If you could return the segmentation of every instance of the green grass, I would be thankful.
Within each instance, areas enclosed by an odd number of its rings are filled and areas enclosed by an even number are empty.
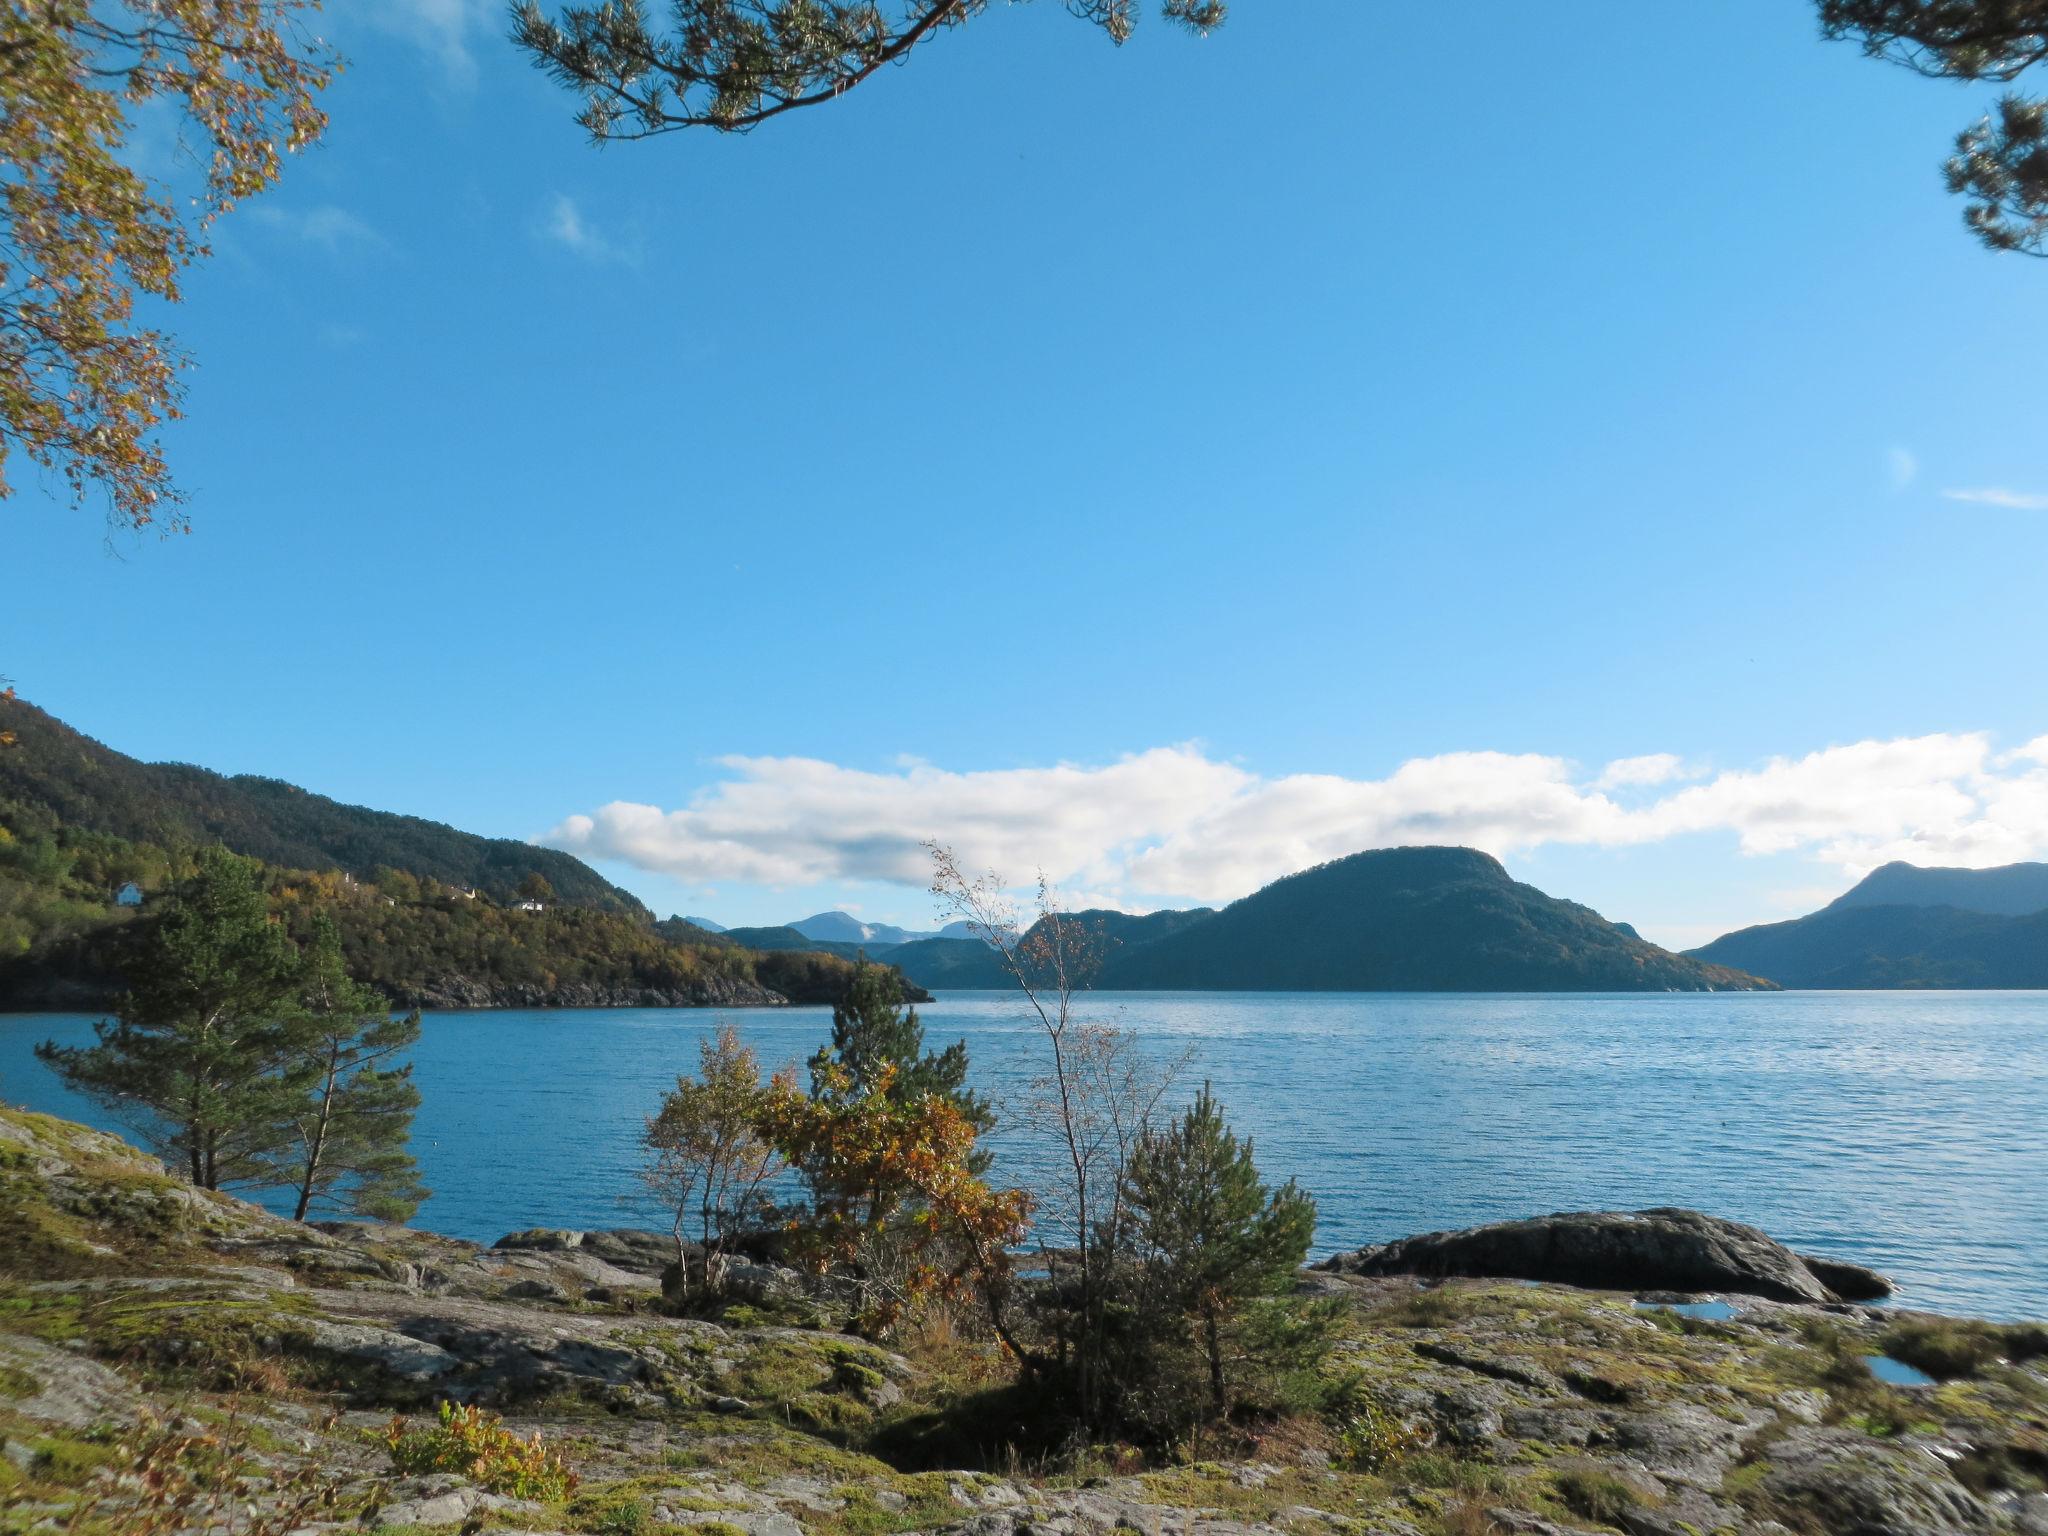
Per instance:
[[[2020,1362],[2048,1354],[2048,1325],[2005,1326],[1972,1320],[1916,1319],[1894,1325],[1881,1336],[1880,1351],[1944,1382],[1975,1377],[1999,1361]]]
[[[38,1396],[42,1390],[42,1383],[29,1372],[0,1363],[0,1397],[20,1400]]]
[[[1645,1492],[1622,1478],[1592,1465],[1552,1468],[1551,1476],[1557,1499],[1576,1515],[1607,1525],[1619,1525],[1625,1517],[1652,1502]]]
[[[569,1504],[568,1515],[577,1530],[591,1533],[595,1536],[645,1536],[655,1525],[654,1511],[646,1499],[631,1491],[615,1494],[608,1490],[599,1489],[579,1496]]]

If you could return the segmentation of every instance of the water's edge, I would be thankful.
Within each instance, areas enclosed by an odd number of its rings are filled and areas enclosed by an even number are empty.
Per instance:
[[[1296,1176],[1320,1202],[1317,1255],[1398,1236],[1556,1210],[1688,1205],[1756,1225],[1797,1249],[1873,1265],[1902,1283],[1901,1304],[2006,1318],[2048,1317],[2048,1020],[2048,993],[1726,994],[1102,994],[1087,999],[1091,1016],[1131,1026],[1166,1049],[1188,1043],[1271,1180]],[[420,1228],[487,1242],[518,1227],[662,1226],[637,1187],[635,1136],[665,1086],[694,1065],[696,1040],[729,1016],[771,1064],[803,1059],[826,1035],[825,1008],[473,1011],[430,1013],[415,1067],[425,1100],[414,1146],[434,1196],[418,1215]],[[1042,1042],[1008,994],[948,993],[921,1009],[930,1044],[967,1040],[978,1085],[1006,1109],[996,1140],[1001,1171],[1023,1183],[1045,1165],[1045,1144],[1022,1124]],[[31,1054],[37,1039],[87,1039],[94,1014],[0,1016],[0,1094],[28,1106],[120,1130],[105,1113],[67,1093]]]

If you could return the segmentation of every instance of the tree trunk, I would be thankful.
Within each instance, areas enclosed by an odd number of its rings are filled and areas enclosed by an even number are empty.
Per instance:
[[[1215,1310],[1211,1308],[1205,1311],[1205,1334],[1208,1358],[1212,1404],[1217,1417],[1222,1417],[1226,1408],[1225,1388],[1221,1355],[1218,1319]]]
[[[700,1204],[700,1240],[704,1262],[704,1284],[707,1295],[716,1298],[722,1296],[724,1291],[723,1233],[718,1233],[714,1243],[715,1216],[714,1211],[715,1200],[712,1181],[707,1177],[704,1194]]]
[[[332,1053],[324,1077],[319,1110],[307,1142],[304,1170],[300,1183],[293,1220],[302,1222],[306,1219],[322,1163],[325,1142],[331,1119],[331,1109],[338,1067]]]
[[[676,1252],[677,1284],[676,1299],[679,1303],[687,1300],[689,1292],[686,1243],[684,1235],[687,1206],[679,1202],[672,1228],[672,1235]]]
[[[200,1117],[200,1104],[196,1087],[187,1094],[184,1125],[188,1143],[188,1162],[191,1181],[196,1187],[204,1187],[203,1141],[204,1133]]]

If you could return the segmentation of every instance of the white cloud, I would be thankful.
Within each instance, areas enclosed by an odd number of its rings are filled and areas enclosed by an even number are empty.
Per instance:
[[[1606,787],[1667,783],[1688,771],[1668,753],[1622,760],[1588,781],[1561,757],[1472,751],[1413,759],[1380,780],[1308,774],[1263,778],[1188,745],[1150,750],[1105,764],[951,772],[917,762],[883,773],[798,758],[725,758],[726,776],[674,811],[620,801],[567,819],[542,841],[588,857],[615,860],[692,882],[723,880],[782,887],[837,881],[880,881],[916,888],[927,882],[926,839],[951,843],[966,865],[1020,878],[1037,869],[1102,906],[1230,901],[1281,875],[1366,848],[1408,843],[1461,843],[1505,856],[1546,845],[1625,846],[1705,833],[1733,835],[1746,855],[1806,854],[1854,878],[1888,859],[1983,866],[2048,853],[2048,736],[2001,756],[1984,734],[1939,734],[1839,746],[1716,775],[1640,804],[1617,804]]]
[[[1593,786],[1602,789],[1659,785],[1676,780],[1697,777],[1696,773],[1676,754],[1660,753],[1613,760],[1609,762]]]
[[[600,264],[637,265],[640,259],[637,247],[620,245],[587,220],[573,199],[558,193],[551,202],[543,227],[546,237],[584,259]]]
[[[800,886],[830,879],[871,880],[918,886],[930,875],[923,844],[934,837],[951,842],[966,863],[1022,874],[1041,866],[1063,883],[1115,884],[1131,853],[1163,838],[1257,782],[1241,769],[1211,761],[1193,747],[1159,748],[1111,764],[955,773],[916,763],[890,773],[865,772],[805,758],[724,758],[731,776],[675,811],[621,801],[567,820],[543,841],[591,856],[615,859],[690,881],[735,880],[774,886]]]
[[[1910,487],[1917,478],[1919,470],[1918,458],[1907,448],[1895,445],[1887,451],[1887,469],[1888,477],[1893,488],[1902,491]]]
[[[1205,810],[1128,860],[1129,879],[1138,891],[1213,901],[1232,899],[1286,873],[1366,848],[1411,843],[1461,843],[1503,854],[1549,842],[1614,843],[1629,841],[1630,815],[1603,793],[1574,786],[1570,765],[1560,758],[1472,751],[1409,761],[1384,780],[1357,780],[1325,775],[1300,775],[1256,781],[1218,806]]]
[[[1944,499],[1964,503],[1992,506],[2004,509],[2034,511],[2048,510],[2048,495],[2018,492],[2004,487],[1987,487],[1972,489],[1947,489],[1940,492]]]
[[[388,243],[373,227],[353,212],[333,204],[322,204],[307,208],[282,207],[268,204],[257,204],[250,211],[255,221],[281,231],[305,243],[320,246],[332,255],[383,249]]]
[[[468,89],[477,79],[477,61],[471,47],[471,37],[487,35],[498,8],[482,0],[369,0],[361,14],[373,27],[404,39],[426,53],[440,65],[451,84]]]

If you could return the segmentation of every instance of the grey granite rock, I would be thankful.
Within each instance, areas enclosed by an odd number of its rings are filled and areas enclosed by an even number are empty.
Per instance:
[[[1801,1425],[1770,1446],[1771,1469],[1763,1484],[1771,1494],[1813,1510],[1838,1536],[1976,1536],[1998,1528],[1990,1508],[1952,1478],[1944,1461],[1927,1451],[1893,1446],[1853,1430]]]
[[[1817,1303],[1839,1299],[1800,1257],[1756,1228],[1680,1208],[1656,1208],[1642,1211],[1564,1213],[1417,1236],[1337,1255],[1318,1266],[1333,1272],[1365,1276],[1406,1274],[1427,1277],[1515,1278],[1614,1290],[1700,1292],[1731,1291],[1785,1301]]]

